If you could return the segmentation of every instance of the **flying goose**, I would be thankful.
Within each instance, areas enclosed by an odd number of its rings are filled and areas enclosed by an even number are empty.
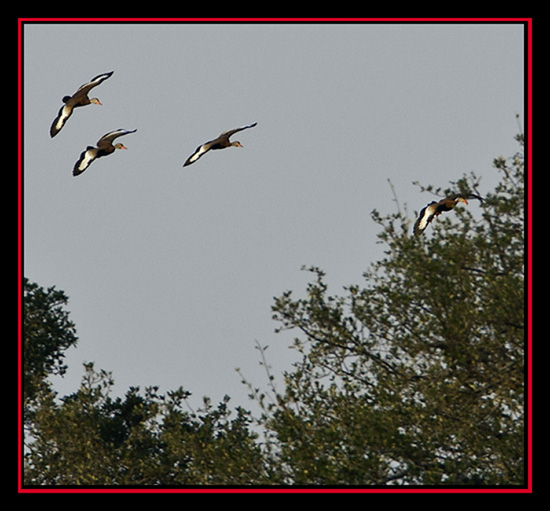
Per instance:
[[[413,231],[416,236],[421,235],[435,217],[439,216],[440,214],[451,210],[460,202],[468,205],[466,198],[460,195],[455,195],[439,200],[441,201],[433,201],[424,207],[421,211],[414,225]],[[482,202],[483,198],[478,195],[468,193],[467,198],[476,198]]]
[[[114,73],[112,72],[101,74],[93,78],[88,83],[84,84],[71,96],[66,96],[62,98],[64,104],[59,111],[50,128],[50,134],[53,138],[61,130],[68,119],[72,114],[74,108],[91,104],[95,104],[102,105],[98,98],[89,98],[88,94],[90,90],[100,84]]]
[[[193,163],[210,150],[222,149],[233,146],[236,147],[243,147],[239,141],[230,142],[229,138],[234,134],[240,131],[256,126],[257,122],[246,126],[226,131],[221,134],[215,139],[205,143],[198,147],[195,151],[186,161],[182,166],[187,166]]]
[[[89,146],[82,152],[79,159],[76,163],[73,170],[73,175],[77,176],[84,172],[95,159],[111,154],[117,149],[127,149],[123,144],[119,143],[113,145],[112,142],[117,138],[121,136],[136,132],[138,130],[129,130],[120,129],[104,134],[97,143],[97,147]]]

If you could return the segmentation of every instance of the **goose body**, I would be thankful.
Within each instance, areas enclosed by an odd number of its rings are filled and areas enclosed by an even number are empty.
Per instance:
[[[187,166],[195,162],[206,153],[211,150],[223,149],[229,147],[242,147],[241,143],[237,141],[231,142],[229,140],[232,135],[240,131],[251,128],[257,125],[257,122],[249,125],[242,127],[229,130],[222,133],[215,139],[200,145],[195,151],[185,162],[182,166]]]
[[[114,72],[109,72],[98,75],[79,87],[77,91],[71,96],[66,96],[62,98],[64,104],[59,111],[51,126],[50,131],[51,138],[52,137],[56,136],[63,127],[73,112],[74,108],[91,104],[95,104],[102,105],[98,98],[89,98],[88,95],[89,91],[100,84],[111,76]]]
[[[129,130],[120,129],[104,134],[97,143],[97,147],[89,146],[82,152],[79,159],[75,164],[72,175],[77,176],[84,172],[95,159],[112,154],[117,149],[127,149],[123,144],[119,143],[113,145],[113,141],[117,138],[121,136],[136,132],[138,130]]]

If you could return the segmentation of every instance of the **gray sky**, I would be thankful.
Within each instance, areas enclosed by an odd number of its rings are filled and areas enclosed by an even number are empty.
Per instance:
[[[396,211],[388,179],[411,216],[433,198],[419,192],[413,181],[445,187],[472,170],[482,177],[480,192],[492,190],[499,176],[492,166],[494,157],[516,153],[517,113],[523,119],[523,26],[510,24],[173,24],[27,24],[24,29],[24,273],[43,287],[54,285],[69,295],[69,310],[79,337],[78,348],[67,351],[68,375],[55,383],[62,395],[77,390],[83,372],[82,361],[94,361],[97,368],[114,372],[116,394],[123,394],[129,386],[159,385],[162,392],[182,386],[193,393],[192,404],[198,405],[205,394],[216,402],[229,393],[233,405],[252,406],[234,368],[238,367],[256,386],[267,387],[254,342],[269,346],[267,355],[276,377],[297,358],[289,348],[293,335],[275,334],[271,311],[272,299],[290,288],[301,297],[311,275],[299,270],[302,265],[317,265],[327,272],[331,294],[342,294],[342,286],[363,281],[362,274],[385,250],[377,241],[378,226],[370,219],[373,208],[387,214]],[[91,92],[104,104],[79,108],[53,140],[48,130],[65,96],[93,77],[110,70],[115,74]],[[120,128],[138,130],[120,140],[128,149],[95,161],[82,176],[72,177],[72,169],[81,152],[107,132]],[[225,130],[254,122],[259,125],[234,136],[244,147],[210,152],[188,168],[181,165],[197,146]]]

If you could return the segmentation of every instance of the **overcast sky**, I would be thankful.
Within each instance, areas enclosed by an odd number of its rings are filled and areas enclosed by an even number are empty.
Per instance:
[[[159,385],[162,392],[182,386],[192,393],[195,407],[207,394],[215,403],[228,393],[232,405],[252,406],[234,368],[238,367],[255,385],[267,388],[255,342],[270,346],[266,354],[277,378],[298,356],[289,348],[293,335],[273,333],[278,324],[271,319],[273,298],[290,289],[300,297],[312,275],[299,270],[302,265],[317,265],[327,272],[331,294],[342,294],[342,286],[363,283],[362,274],[385,248],[376,242],[380,228],[370,219],[373,208],[386,215],[397,210],[388,181],[392,182],[400,202],[412,215],[433,198],[420,192],[414,181],[444,187],[472,171],[482,177],[480,192],[491,191],[499,177],[491,162],[499,155],[510,156],[518,150],[516,113],[524,120],[523,26],[518,24],[54,24],[41,23],[24,25],[24,274],[45,288],[54,285],[68,294],[70,317],[76,325],[79,344],[67,352],[68,375],[55,383],[62,396],[78,389],[85,361],[113,373],[116,393],[121,395],[131,386]],[[49,128],[62,104],[60,100],[96,75],[114,70],[114,74],[91,93],[103,103],[78,109],[53,140]],[[119,140],[129,149],[95,161],[81,176],[72,177],[72,169],[81,152],[107,132],[120,128],[138,131]],[[234,136],[244,147],[210,152],[188,168],[181,165],[197,146],[226,130],[255,122],[259,125]]]

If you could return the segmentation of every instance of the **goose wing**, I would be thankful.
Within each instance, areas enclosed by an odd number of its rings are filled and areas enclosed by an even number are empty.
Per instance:
[[[193,154],[190,156],[188,158],[183,165],[183,166],[187,166],[193,163],[199,159],[204,154],[209,151],[212,145],[212,141],[201,145],[201,146],[197,147]]]
[[[63,127],[68,119],[72,115],[73,109],[72,105],[66,104],[62,106],[52,124],[50,130],[50,135],[52,138],[56,136]]]
[[[448,198],[452,199],[456,199],[461,197],[465,199],[476,199],[480,201],[480,203],[483,203],[485,199],[481,196],[477,194],[473,193],[464,194],[460,193],[455,193]]]
[[[110,77],[115,71],[110,71],[112,72],[105,73],[98,75],[93,78],[88,82],[80,86],[77,90],[74,95],[86,93],[93,88],[97,86]]]
[[[438,202],[433,201],[427,205],[421,210],[419,215],[414,225],[413,231],[416,236],[422,234],[429,224],[433,219],[437,211]]]
[[[73,176],[77,176],[84,172],[93,161],[97,158],[98,149],[91,146],[88,146],[81,154],[73,169]]]
[[[257,123],[256,121],[255,123],[245,126],[228,130],[222,133],[216,140],[223,138],[229,138],[234,134],[241,131],[254,127],[258,124]]]
[[[471,199],[475,199],[479,200],[482,205],[485,199],[481,196],[473,193],[469,193],[466,198]]]
[[[118,129],[108,133],[104,135],[98,140],[97,145],[99,147],[112,144],[115,139],[121,136],[136,132],[137,129],[132,130]]]

